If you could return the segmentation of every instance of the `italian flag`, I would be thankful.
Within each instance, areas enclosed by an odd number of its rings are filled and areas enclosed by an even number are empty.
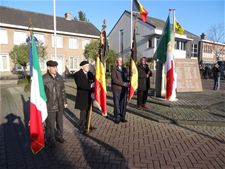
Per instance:
[[[42,76],[42,74],[39,63],[37,48],[34,40],[34,36],[32,34],[32,55],[33,61],[32,59],[33,66],[32,68],[33,74],[31,78],[31,86],[30,107],[30,133],[31,145],[31,149],[34,154],[38,153],[44,146],[44,134],[43,123],[47,117],[46,95],[45,93],[43,81]]]
[[[157,59],[158,59],[163,63],[165,63],[166,82],[166,100],[170,101],[171,100],[171,96],[174,95],[175,90],[174,89],[175,85],[175,81],[174,77],[175,73],[175,66],[173,57],[174,39],[174,34],[171,30],[170,19],[169,15],[168,17],[164,28],[163,34],[156,52]]]

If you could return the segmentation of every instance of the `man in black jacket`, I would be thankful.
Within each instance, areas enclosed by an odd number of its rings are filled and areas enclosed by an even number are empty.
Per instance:
[[[43,75],[44,86],[47,98],[47,104],[48,116],[46,120],[46,134],[47,145],[48,143],[50,147],[55,145],[55,140],[61,143],[64,143],[63,132],[63,115],[64,109],[67,105],[66,95],[65,90],[64,81],[62,77],[57,72],[57,67],[58,63],[55,61],[49,60],[47,63],[47,73]],[[56,134],[55,131],[55,125],[56,127]]]
[[[80,64],[81,68],[79,71],[74,74],[75,84],[76,82],[77,88],[77,92],[75,104],[75,108],[80,110],[80,132],[83,134],[87,132],[88,124],[88,120],[90,109],[90,105],[91,107],[94,85],[94,76],[89,70],[89,65],[88,61],[82,61]]]
[[[127,96],[129,84],[128,77],[128,73],[125,67],[123,67],[123,59],[120,57],[118,57],[116,61],[116,67],[113,68],[111,74],[111,86],[113,94],[114,109],[114,113],[115,123],[117,123],[117,125],[120,121],[123,122],[127,122],[127,120],[125,118],[126,112]]]
[[[148,95],[148,91],[150,87],[150,76],[153,74],[146,63],[146,58],[144,57],[142,57],[138,66],[137,65],[138,73],[138,82],[137,99],[137,109],[142,110],[140,109],[147,108],[146,103]]]

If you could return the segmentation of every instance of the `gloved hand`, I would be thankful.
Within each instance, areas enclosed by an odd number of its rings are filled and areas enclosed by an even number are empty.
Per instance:
[[[125,87],[129,87],[129,83],[128,82],[124,82],[123,85]]]
[[[95,82],[91,83],[91,88],[94,88],[95,86]]]
[[[94,93],[91,93],[91,97],[93,101],[95,98]]]

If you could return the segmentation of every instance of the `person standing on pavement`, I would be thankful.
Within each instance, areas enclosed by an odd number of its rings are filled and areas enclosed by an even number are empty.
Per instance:
[[[55,141],[57,141],[61,143],[65,143],[65,139],[63,137],[63,116],[64,108],[68,107],[67,106],[67,103],[65,90],[64,81],[62,77],[62,76],[57,73],[57,67],[58,63],[56,61],[50,60],[46,62],[47,66],[47,73],[43,75],[43,78],[44,86],[47,98],[47,106],[48,116],[46,120],[46,137],[47,143],[50,147],[54,147],[55,145]]]
[[[113,95],[114,109],[114,115],[115,123],[123,122],[127,122],[126,117],[125,119],[126,113],[127,96],[129,84],[128,75],[127,69],[123,66],[123,61],[122,57],[118,57],[116,61],[116,67],[113,68],[111,74],[111,86]]]
[[[137,109],[142,110],[143,108],[147,108],[146,103],[148,95],[148,91],[150,88],[150,76],[152,76],[152,72],[151,71],[146,63],[146,57],[142,57],[140,60],[140,62],[137,67],[138,71],[138,82],[137,99]]]
[[[89,65],[88,61],[82,61],[80,64],[81,68],[79,71],[74,74],[74,78],[77,88],[77,93],[75,103],[75,108],[80,110],[80,118],[79,129],[80,133],[84,134],[87,132],[88,126],[88,119],[94,93],[94,76],[89,70]]]
[[[220,69],[218,64],[215,64],[212,69],[213,76],[214,82],[213,90],[218,90],[220,87],[220,78],[221,74]]]

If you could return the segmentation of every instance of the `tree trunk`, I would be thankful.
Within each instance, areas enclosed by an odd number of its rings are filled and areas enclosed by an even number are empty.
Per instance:
[[[24,79],[27,79],[26,70],[27,65],[26,67],[26,65],[24,66],[23,67]]]

